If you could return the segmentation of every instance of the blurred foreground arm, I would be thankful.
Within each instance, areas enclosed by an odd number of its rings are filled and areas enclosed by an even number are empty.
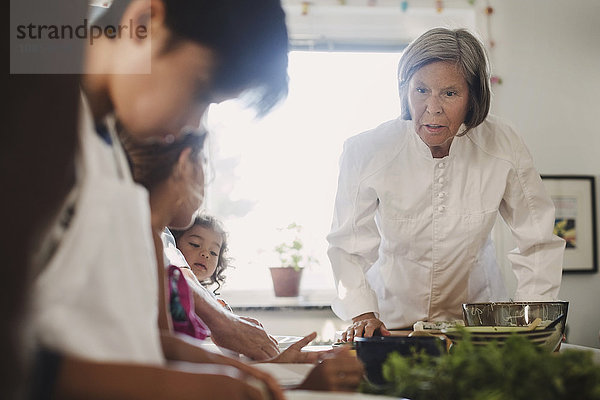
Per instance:
[[[161,339],[163,350],[167,359],[194,363],[206,363],[219,364],[234,367],[243,373],[246,379],[250,378],[256,382],[259,386],[263,387],[265,392],[269,393],[269,399],[280,400],[284,399],[283,392],[276,380],[272,376],[249,365],[239,360],[205,350],[198,345],[199,341],[185,334],[175,334],[168,332],[161,332]]]
[[[216,399],[249,399],[256,400],[265,399],[261,388],[243,380],[245,375],[233,367],[221,365],[202,365],[186,363],[179,363],[168,368],[127,364],[99,363],[64,357],[56,383],[55,399],[84,399],[88,400],[103,399],[117,400],[122,399],[197,399],[201,397]]]

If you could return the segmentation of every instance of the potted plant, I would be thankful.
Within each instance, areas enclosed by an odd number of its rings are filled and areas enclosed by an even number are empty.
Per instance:
[[[296,223],[292,223],[285,228],[279,230],[287,234],[291,235],[289,239],[275,246],[274,250],[278,255],[280,263],[280,267],[271,267],[270,270],[276,297],[295,297],[299,295],[299,290],[303,268],[315,260],[304,253],[304,246],[300,235],[302,227]]]

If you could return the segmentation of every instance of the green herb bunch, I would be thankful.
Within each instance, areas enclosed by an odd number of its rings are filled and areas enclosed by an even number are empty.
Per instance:
[[[421,353],[414,353],[410,356],[405,357],[393,352],[383,365],[383,376],[389,384],[383,388],[364,383],[361,387],[361,391],[403,397],[413,400],[512,400],[600,400],[600,366],[594,364],[591,353],[573,350],[569,350],[559,353],[550,353],[541,349],[522,336],[514,335],[507,339],[502,347],[493,342],[483,346],[474,345],[466,333],[463,341],[452,347],[451,352],[440,357],[434,357]]]

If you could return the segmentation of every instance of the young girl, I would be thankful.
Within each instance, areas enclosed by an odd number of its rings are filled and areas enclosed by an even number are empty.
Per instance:
[[[227,255],[228,251],[227,234],[224,229],[222,223],[214,217],[205,214],[201,214],[196,216],[191,226],[185,230],[171,230],[176,242],[177,248],[181,251],[194,275],[200,283],[206,287],[216,285],[216,288],[212,291],[216,295],[220,294],[218,292],[225,280],[224,271],[230,266],[230,259]]]

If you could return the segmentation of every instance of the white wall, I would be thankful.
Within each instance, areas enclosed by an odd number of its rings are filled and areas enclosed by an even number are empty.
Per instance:
[[[502,78],[503,83],[494,87],[492,112],[511,121],[524,137],[540,174],[574,174],[595,175],[599,185],[600,163],[600,35],[600,0],[578,0],[567,2],[560,0],[495,0],[490,2],[495,11],[490,20],[491,34],[496,44],[491,53],[493,72]],[[600,347],[600,273],[577,275],[564,275],[559,298],[571,302],[568,317],[569,334],[568,339],[570,343]],[[477,19],[481,30],[485,32],[485,16]],[[600,201],[597,188],[596,209],[600,211]],[[508,273],[509,283],[514,283]],[[497,249],[505,254],[505,249]]]

